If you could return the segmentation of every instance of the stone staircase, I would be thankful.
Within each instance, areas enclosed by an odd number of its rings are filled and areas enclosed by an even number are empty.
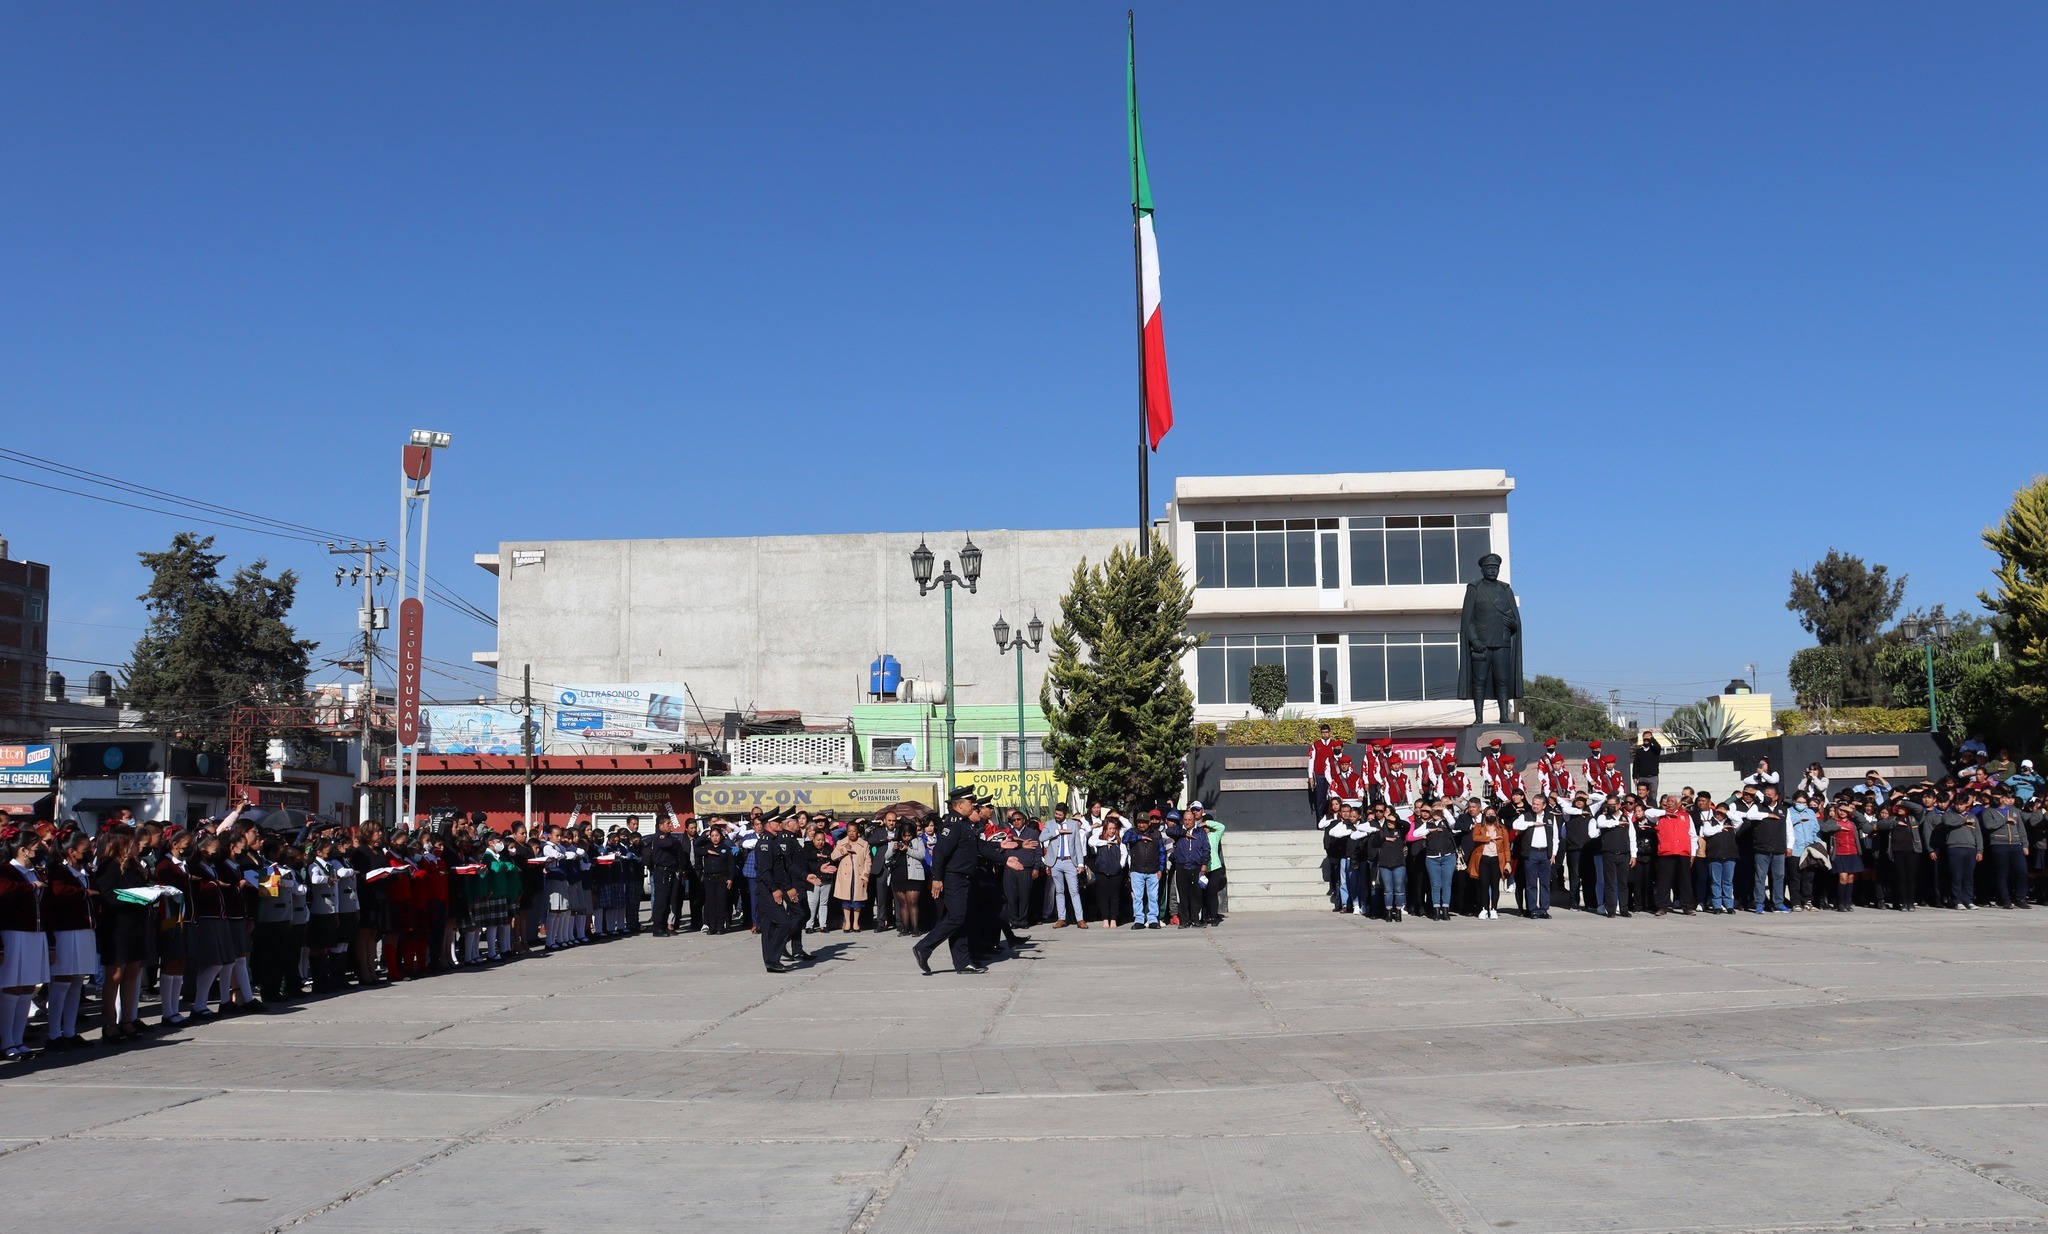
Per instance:
[[[1279,831],[1232,831],[1226,834],[1223,851],[1229,880],[1224,899],[1226,912],[1256,912],[1302,910],[1330,911],[1321,866],[1323,855],[1321,831],[1300,829]]]
[[[1687,785],[1710,794],[1715,802],[1727,801],[1740,787],[1743,775],[1732,762],[1717,761],[1713,762],[1666,762],[1661,765],[1658,780],[1658,792],[1677,794]],[[1793,775],[1780,786],[1788,789],[1796,784],[1797,776]]]

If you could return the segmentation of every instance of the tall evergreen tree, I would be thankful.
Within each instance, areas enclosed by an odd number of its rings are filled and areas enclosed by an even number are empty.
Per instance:
[[[2048,476],[2039,476],[2018,492],[2000,525],[1983,533],[1984,542],[1998,555],[1997,590],[1980,594],[1981,601],[1994,613],[1993,628],[2010,661],[2011,694],[2036,717],[2048,714]]]
[[[1882,629],[1901,604],[1907,580],[1904,576],[1892,579],[1885,565],[1867,566],[1860,557],[1831,549],[1809,572],[1794,571],[1786,607],[1799,615],[1800,623],[1822,647],[1840,648],[1842,703],[1857,705],[1884,705],[1889,693],[1875,662]]]
[[[1568,741],[1597,740],[1608,741],[1623,738],[1623,730],[1611,720],[1608,707],[1588,691],[1552,675],[1539,675],[1524,684],[1522,699],[1524,717],[1538,738],[1555,738]]]
[[[150,614],[150,625],[135,645],[124,686],[125,702],[143,712],[152,728],[206,749],[225,748],[229,709],[237,703],[296,703],[303,700],[313,642],[299,639],[286,618],[295,598],[297,578],[292,570],[266,575],[267,562],[259,560],[236,571],[224,584],[219,575],[224,556],[212,552],[213,538],[180,531],[165,551],[137,554],[152,576],[149,588],[140,598]]]
[[[1050,726],[1044,745],[1061,780],[1081,788],[1090,798],[1131,808],[1172,801],[1180,793],[1193,740],[1194,699],[1179,668],[1182,656],[1202,641],[1185,630],[1194,595],[1177,562],[1154,534],[1152,552],[1142,557],[1132,550],[1118,547],[1105,562],[1092,566],[1084,559],[1077,567],[1058,623],[1051,629],[1054,648],[1040,701]]]

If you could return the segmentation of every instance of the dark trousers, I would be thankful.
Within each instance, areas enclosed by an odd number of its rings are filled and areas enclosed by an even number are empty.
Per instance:
[[[677,871],[672,867],[654,867],[651,872],[653,929],[657,932],[666,932],[672,929],[671,918],[678,915],[678,894],[680,879]]]
[[[296,949],[291,946],[291,926],[284,922],[258,922],[251,939],[250,954],[250,973],[253,987],[265,1001],[284,998],[287,976],[296,988]]]
[[[1199,869],[1179,869],[1174,871],[1177,894],[1179,923],[1184,926],[1194,925],[1202,919],[1202,889],[1199,883],[1203,872]]]
[[[1022,929],[1030,924],[1033,881],[1029,870],[1010,870],[1006,868],[1002,872],[1002,889],[1003,923],[1012,930]]]
[[[1608,896],[1606,889],[1610,882],[1610,867],[1604,853],[1598,847],[1588,847],[1573,856],[1580,869],[1579,885],[1582,895],[1583,907],[1597,911],[1605,906]]]
[[[1220,897],[1227,884],[1227,876],[1224,868],[1218,867],[1208,872],[1209,882],[1202,895],[1203,917],[1209,923],[1216,924],[1221,922]]]
[[[734,881],[733,892],[737,899],[740,923],[744,927],[751,927],[755,925],[753,901],[753,892],[754,880],[742,877]]]
[[[1088,890],[1097,918],[1106,923],[1118,923],[1122,916],[1122,896],[1128,881],[1120,870],[1114,874],[1096,874]]]
[[[1689,911],[1692,903],[1692,858],[1688,855],[1658,856],[1655,905],[1656,911],[1662,912],[1674,907]]]
[[[688,927],[694,929],[707,924],[705,913],[706,890],[703,880],[693,868],[685,867],[680,873],[683,890],[680,899],[687,902],[690,913]],[[681,908],[679,903],[676,915],[680,918]]]
[[[1815,894],[1816,876],[1821,867],[1802,856],[1797,859],[1788,876],[1790,898],[1793,906],[1816,906]]]
[[[1552,852],[1547,849],[1530,849],[1522,863],[1522,879],[1517,885],[1517,904],[1527,913],[1533,915],[1549,911],[1553,861]]]
[[[696,914],[696,921],[708,927],[709,933],[720,934],[725,933],[730,923],[729,889],[721,878],[715,885],[700,882],[703,898]]]
[[[964,874],[943,878],[943,891],[936,899],[936,924],[915,946],[920,954],[930,956],[942,944],[949,946],[951,959],[956,970],[965,970],[972,961],[967,926],[969,899],[969,876]]]
[[[1941,855],[1941,861],[1948,866],[1949,882],[1949,893],[1957,906],[1974,904],[1976,869],[1978,854],[1976,849],[1948,848]]]
[[[1987,863],[1990,867],[1991,887],[1997,902],[2003,905],[2028,902],[2026,849],[2020,846],[1994,845],[1987,848]]]
[[[1602,865],[1602,908],[1610,918],[1626,909],[1626,881],[1630,873],[1629,858],[1625,853],[1602,853],[1598,855]]]
[[[1654,906],[1654,889],[1657,877],[1658,860],[1654,855],[1639,852],[1635,865],[1631,868],[1630,891],[1635,911],[1650,911]]]
[[[1899,852],[1891,855],[1891,889],[1894,908],[1907,908],[1915,905],[1918,862],[1924,859],[1920,854],[1911,852]]]
[[[750,893],[755,919],[759,926],[761,948],[764,965],[771,968],[780,966],[787,935],[787,927],[797,921],[794,910],[776,903],[771,893],[757,880],[753,880]]]

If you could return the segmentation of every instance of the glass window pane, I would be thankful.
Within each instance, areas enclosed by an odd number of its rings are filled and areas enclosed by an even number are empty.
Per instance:
[[[1234,648],[1227,649],[1226,703],[1246,703],[1250,701],[1249,684],[1249,672],[1253,659],[1253,650],[1249,648]]]
[[[1214,646],[1205,646],[1197,650],[1197,699],[1200,704],[1222,704],[1227,701],[1225,652],[1223,648]]]
[[[1422,650],[1419,645],[1390,645],[1387,649],[1387,697],[1389,701],[1420,701],[1423,697]]]
[[[1280,531],[1285,529],[1285,521],[1280,519],[1261,519],[1256,521],[1256,531]]]
[[[1485,527],[1490,526],[1490,515],[1483,513],[1475,514],[1460,514],[1455,517],[1458,527]]]
[[[1455,517],[1450,515],[1432,515],[1420,517],[1420,525],[1425,528],[1450,528],[1455,526]]]
[[[1285,646],[1260,646],[1254,650],[1254,664],[1284,664],[1287,653]]]
[[[1322,646],[1317,648],[1318,670],[1317,701],[1323,705],[1335,705],[1337,701],[1338,652],[1336,646]]]
[[[1252,641],[1258,646],[1268,646],[1275,647],[1284,646],[1287,636],[1274,634],[1272,635],[1262,635],[1254,636]]]
[[[1224,524],[1220,521],[1199,521],[1194,524],[1194,531],[1199,532],[1220,532],[1224,530]]]
[[[1458,672],[1458,651],[1455,644],[1425,643],[1422,651],[1425,694],[1425,698],[1431,700],[1447,700],[1456,697],[1456,680]]]
[[[1224,534],[1218,532],[1201,532],[1196,535],[1196,587],[1201,588],[1219,588],[1225,585],[1224,552]]]
[[[1320,586],[1325,589],[1336,589],[1340,587],[1339,539],[1335,531],[1320,532],[1321,559]]]
[[[1288,702],[1293,703],[1310,703],[1314,701],[1313,685],[1314,681],[1312,669],[1314,650],[1312,646],[1290,646],[1286,651],[1286,664],[1288,680]]]
[[[1226,534],[1226,586],[1233,588],[1256,586],[1254,546],[1254,537],[1252,533],[1234,531]]]
[[[1354,643],[1349,649],[1350,665],[1349,697],[1354,702],[1385,702],[1386,694],[1385,649],[1382,645]]]
[[[1349,520],[1349,525],[1354,530],[1380,529],[1384,527],[1385,520],[1380,517],[1354,517]]]
[[[1311,530],[1290,530],[1285,534],[1288,576],[1288,585],[1292,587],[1316,587],[1315,557],[1316,553],[1315,531]]]
[[[1468,582],[1481,577],[1478,560],[1490,552],[1490,529],[1485,527],[1469,528],[1461,527],[1457,532],[1457,551],[1460,581]]]
[[[1321,518],[1316,520],[1316,526],[1320,529],[1333,531],[1339,529],[1339,520],[1335,518]]]
[[[1285,533],[1262,531],[1256,534],[1257,548],[1257,587],[1286,587]]]
[[[1397,528],[1402,529],[1414,529],[1420,527],[1420,520],[1418,516],[1389,516],[1386,520],[1386,526],[1391,529]]]
[[[1415,585],[1422,582],[1420,542],[1420,532],[1412,530],[1389,530],[1386,534],[1386,569],[1388,585]]]
[[[1458,580],[1458,564],[1456,552],[1456,532],[1448,529],[1430,529],[1421,532],[1422,570],[1422,582],[1430,584],[1455,584]]]
[[[1383,546],[1383,532],[1377,530],[1356,531],[1351,532],[1351,552],[1352,586],[1385,586],[1386,576]]]
[[[1313,530],[1315,526],[1315,519],[1289,519],[1285,521],[1287,530],[1291,531],[1298,530]]]
[[[1249,520],[1234,520],[1226,522],[1224,530],[1229,531],[1244,531],[1248,532],[1253,530],[1253,523]]]

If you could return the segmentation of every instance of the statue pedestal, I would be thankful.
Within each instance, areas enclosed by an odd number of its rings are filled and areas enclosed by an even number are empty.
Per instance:
[[[1524,725],[1510,722],[1491,721],[1468,726],[1459,734],[1456,756],[1460,766],[1473,766],[1479,764],[1484,754],[1494,740],[1500,740],[1504,752],[1515,755],[1518,767],[1526,766],[1528,751],[1532,746],[1540,753],[1540,744],[1532,730]]]

